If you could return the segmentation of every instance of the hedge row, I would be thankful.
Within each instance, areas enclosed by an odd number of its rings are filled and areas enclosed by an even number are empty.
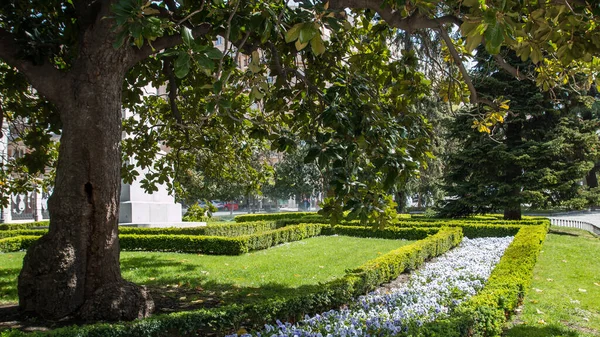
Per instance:
[[[0,239],[19,236],[40,236],[45,234],[49,231],[46,229],[20,229],[18,230],[10,230],[0,231]]]
[[[28,249],[32,243],[38,240],[40,236],[27,235],[29,236],[23,236],[11,237],[0,239],[0,252],[13,252]]]
[[[119,234],[120,248],[126,251],[161,251],[195,253],[222,255],[240,255],[255,250],[265,249],[282,243],[296,241],[320,235],[323,225],[317,224],[302,224],[248,235],[233,237],[165,234],[146,235],[132,234]],[[16,236],[0,240],[0,252],[7,252],[16,251],[28,248],[30,244],[39,238],[39,236]]]
[[[515,309],[522,301],[526,291],[530,286],[534,268],[548,229],[548,226],[526,226],[520,230],[493,271],[484,288],[476,295],[459,305],[448,319],[435,321],[424,326],[422,335],[450,337],[475,336],[501,336],[503,326]]]
[[[390,239],[421,240],[440,231],[440,227],[412,228],[389,227],[382,230],[376,230],[371,227],[347,226],[336,226],[334,227],[328,226],[323,229],[323,235],[334,235],[334,234],[358,237]]]
[[[209,335],[215,332],[220,335],[233,332],[242,326],[246,328],[261,328],[265,322],[272,323],[275,319],[290,320],[302,318],[306,314],[313,314],[336,308],[355,297],[397,277],[400,273],[417,267],[426,259],[443,253],[460,242],[462,237],[460,228],[443,228],[438,233],[420,241],[400,248],[366,263],[360,267],[347,273],[345,276],[313,288],[313,291],[306,293],[299,291],[297,296],[285,298],[275,298],[244,306],[230,305],[212,309],[205,309],[152,316],[146,319],[130,322],[110,324],[102,323],[79,327],[75,326],[55,329],[46,333],[42,332],[26,333],[16,330],[0,332],[1,337],[30,336],[92,337],[167,336],[188,336]]]
[[[37,221],[39,222],[18,223],[0,224],[0,231],[9,230],[14,230],[31,229],[31,227],[40,227],[47,226],[49,225],[49,221]]]
[[[251,251],[265,249],[283,243],[302,240],[311,237],[320,235],[323,226],[319,224],[303,224],[295,226],[291,226],[244,236],[231,237],[179,235],[175,235],[171,234],[167,235],[140,235],[120,234],[121,250],[162,251],[197,253],[220,255],[240,255]]]
[[[227,237],[233,237],[258,233],[279,228],[280,226],[273,222],[263,221],[258,221],[254,222],[234,223],[217,223],[209,224],[206,226],[182,228],[154,228],[132,227],[120,227],[119,230],[120,234],[154,235],[159,234],[192,235],[220,236]]]
[[[313,216],[318,214],[315,212],[283,212],[281,213],[257,214],[253,214],[241,215],[235,216],[234,220],[239,223],[242,222],[267,221],[273,221],[281,219],[296,219],[301,218],[307,216]]]
[[[207,226],[179,228],[157,228],[135,227],[119,227],[119,234],[146,235],[192,235],[197,236],[199,235],[210,236],[233,237],[258,233],[283,227],[273,222],[260,221],[262,222],[229,223],[211,224]],[[43,235],[47,233],[48,229],[22,229],[18,230],[12,230],[0,231],[0,238],[28,235]]]

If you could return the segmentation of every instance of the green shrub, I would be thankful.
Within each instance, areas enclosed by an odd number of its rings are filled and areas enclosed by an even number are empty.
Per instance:
[[[409,228],[389,227],[381,230],[370,227],[348,226],[338,226],[332,227],[328,226],[323,230],[323,234],[328,235],[332,235],[334,234],[358,237],[366,237],[373,238],[392,239],[420,240],[439,232],[440,227],[433,227],[419,228],[413,227]]]
[[[18,223],[16,223],[0,224],[0,230],[16,230],[27,229],[31,229],[31,227],[45,227],[49,226],[49,221],[37,221],[39,222]]]
[[[283,213],[256,214],[239,215],[234,218],[236,222],[240,222],[263,221],[273,221],[283,219],[296,219],[301,218],[307,216],[311,216],[318,214],[315,212],[285,212]]]
[[[320,224],[300,224],[298,225],[285,227],[278,229],[240,237],[242,239],[247,240],[248,251],[259,250],[268,248],[279,244],[301,240],[320,235],[324,226]]]
[[[22,229],[18,230],[12,230],[0,231],[0,239],[4,238],[20,236],[40,236],[45,234],[49,231],[46,229]]]
[[[239,255],[248,252],[247,243],[244,239],[233,237],[226,237],[204,236],[163,234],[151,235],[119,234],[120,245],[122,250],[161,251],[196,253],[219,255]]]
[[[261,221],[261,222],[229,223],[209,223],[207,226],[175,228],[177,227],[161,228],[131,227],[119,227],[119,234],[125,234],[150,235],[164,234],[183,235],[194,235],[217,236],[234,237],[236,236],[247,235],[278,228],[276,224],[272,222]]]
[[[207,212],[209,208],[203,208],[196,204],[193,204],[188,208],[182,219],[185,222],[206,222],[210,219],[210,215],[206,215],[211,213]]]
[[[18,236],[5,238],[0,240],[0,252],[13,252],[28,249],[31,245],[41,237],[39,236],[28,235],[30,236]]]

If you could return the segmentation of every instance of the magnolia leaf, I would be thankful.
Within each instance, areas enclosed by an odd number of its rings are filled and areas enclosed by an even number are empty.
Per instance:
[[[194,40],[191,29],[185,26],[183,26],[181,32],[183,42],[188,46],[192,46]]]
[[[300,29],[301,29],[303,25],[302,23],[297,23],[299,24],[294,25],[291,29],[286,32],[285,39],[286,43],[289,43],[298,39],[300,33]]]
[[[300,29],[299,36],[299,41],[302,43],[307,43],[317,34],[317,30],[313,27],[315,26],[310,25],[306,24],[308,25],[302,25],[304,26]]]
[[[190,56],[188,53],[182,52],[175,61],[174,64],[174,71],[175,75],[179,78],[181,78],[185,77],[188,73],[190,69],[190,60],[191,62]]]
[[[320,34],[317,34],[311,41],[311,48],[314,54],[319,55],[323,54],[326,50],[322,39]]]
[[[489,25],[485,32],[486,48],[490,53],[495,54],[492,50],[494,51],[499,50],[501,45],[504,40],[504,29],[500,23],[497,22],[493,25]]]
[[[476,35],[467,37],[465,47],[470,54],[474,49],[478,48],[477,47],[481,42],[483,37],[480,35],[476,34]]]
[[[296,39],[295,46],[298,51],[299,51],[305,48],[308,44],[308,42],[304,43],[301,43],[299,39],[297,41]]]
[[[209,49],[205,52],[208,58],[209,57],[211,59],[219,59],[221,58],[223,54],[222,53],[219,49],[215,48],[210,48],[212,49]]]

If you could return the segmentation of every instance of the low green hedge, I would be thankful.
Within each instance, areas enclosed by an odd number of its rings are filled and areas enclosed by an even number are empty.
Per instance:
[[[313,216],[318,214],[315,212],[284,212],[280,213],[256,214],[239,215],[234,218],[237,223],[243,222],[266,221],[273,221],[283,219],[295,219],[302,218],[306,216]]]
[[[250,251],[265,249],[283,243],[301,240],[321,234],[322,225],[318,224],[305,224],[303,225],[291,226],[249,235],[232,237],[214,236],[174,235],[173,234],[165,235],[161,234],[157,235],[142,235],[120,234],[121,250],[164,251],[169,251],[223,255],[238,255],[246,253]]]
[[[45,234],[49,231],[46,229],[21,229],[17,230],[10,230],[0,231],[0,239],[4,238],[20,236],[40,236]]]
[[[301,224],[253,234],[233,237],[220,236],[178,235],[166,229],[156,229],[160,230],[167,230],[168,234],[155,234],[161,231],[154,231],[153,235],[148,235],[148,229],[139,228],[145,234],[126,234],[120,233],[119,238],[121,249],[135,251],[161,251],[195,253],[222,255],[239,255],[255,250],[265,249],[283,243],[301,240],[311,237],[321,235],[321,231],[324,226],[320,224]],[[21,235],[0,240],[0,252],[7,252],[25,249],[41,236],[25,236]]]
[[[0,239],[0,252],[13,252],[28,249],[32,243],[38,240],[40,236],[27,235],[29,236],[21,236],[11,237]]]
[[[501,336],[503,326],[514,310],[522,301],[526,291],[530,285],[533,274],[533,270],[546,235],[548,226],[526,226],[521,228],[497,265],[490,276],[484,288],[476,295],[459,305],[448,319],[434,321],[425,325],[419,335],[428,336],[458,337],[467,336]]]
[[[295,226],[290,226],[270,231],[240,237],[240,239],[246,240],[247,243],[248,251],[265,249],[283,243],[297,241],[312,237],[317,236],[322,234],[322,230],[325,226],[318,224],[300,224]]]
[[[236,237],[226,237],[204,236],[163,234],[151,235],[123,234],[119,236],[121,250],[129,251],[160,251],[194,253],[221,255],[240,255],[246,253],[248,250],[246,241]]]
[[[37,221],[39,222],[18,223],[8,223],[0,224],[0,231],[7,230],[18,230],[29,229],[32,227],[42,227],[47,226],[49,225],[49,221]]]
[[[282,227],[273,222],[263,221],[257,221],[255,222],[233,223],[211,223],[206,226],[181,228],[155,228],[133,227],[120,227],[119,230],[120,234],[154,235],[159,234],[190,235],[199,235],[214,236],[233,237],[258,233],[260,232],[272,230]]]
[[[333,227],[329,226],[323,228],[323,235],[334,235],[334,234],[358,237],[380,238],[385,239],[421,240],[431,235],[438,233],[441,227],[424,227],[420,228],[414,227],[408,228],[390,227],[380,230],[373,229],[372,227],[346,226],[343,226],[338,226]]]
[[[79,327],[75,326],[55,329],[48,332],[40,332],[26,333],[16,330],[0,332],[1,337],[34,336],[86,337],[188,336],[209,335],[215,332],[220,335],[236,331],[240,327],[260,329],[266,322],[272,323],[275,319],[290,320],[302,318],[306,314],[313,314],[339,307],[357,296],[372,290],[381,284],[395,278],[401,273],[417,267],[428,258],[440,255],[461,241],[462,237],[461,228],[443,228],[436,234],[388,253],[366,263],[342,277],[321,285],[306,293],[299,291],[298,296],[283,298],[274,298],[245,306],[231,305],[210,309],[205,309],[152,316],[146,319],[112,324],[102,323]]]

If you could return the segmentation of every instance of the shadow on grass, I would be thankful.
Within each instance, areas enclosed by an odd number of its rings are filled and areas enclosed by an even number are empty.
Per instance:
[[[186,265],[185,262],[167,260],[151,257],[132,257],[121,259],[121,270],[133,269],[144,280],[144,284],[150,292],[155,302],[156,313],[162,313],[178,311],[186,311],[204,308],[212,308],[230,304],[236,304],[241,305],[250,304],[267,299],[286,298],[302,294],[314,293],[323,288],[318,285],[302,285],[297,287],[276,283],[265,283],[255,287],[247,286],[241,286],[233,282],[219,282],[210,279],[200,271],[198,265]],[[170,267],[177,266],[177,271],[166,273],[159,268],[166,266]]]
[[[10,268],[8,269],[0,269],[0,301],[5,302],[11,303],[15,303],[18,301],[17,288],[17,279],[20,272],[21,268]]]
[[[538,326],[520,325],[514,326],[505,332],[503,336],[506,337],[578,337],[581,335],[579,333],[573,330],[568,329],[562,326],[553,324],[553,325]]]

